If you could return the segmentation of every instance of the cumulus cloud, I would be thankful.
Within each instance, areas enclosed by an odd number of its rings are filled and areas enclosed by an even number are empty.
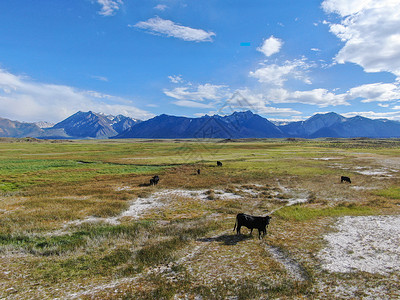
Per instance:
[[[253,91],[247,88],[239,89],[232,92],[226,85],[215,85],[207,83],[194,86],[189,84],[189,85],[175,88],[171,90],[164,89],[164,94],[178,100],[171,103],[179,106],[204,109],[209,108],[217,110],[219,114],[230,114],[236,111],[250,110],[256,113],[281,116],[289,116],[302,113],[290,108],[279,108],[271,106],[267,99],[267,95]],[[208,113],[216,113],[216,111],[212,111]]]
[[[278,103],[299,103],[312,105],[316,105],[320,107],[332,106],[343,105],[351,105],[345,100],[349,100],[347,94],[336,94],[329,91],[325,89],[316,89],[305,91],[296,91],[292,92],[285,89],[280,88],[278,89],[273,89],[269,91],[268,98],[271,102]]]
[[[278,103],[299,103],[312,105],[316,105],[320,107],[343,105],[350,105],[349,101],[357,99],[361,100],[361,102],[387,102],[400,100],[400,89],[398,85],[390,83],[374,83],[372,84],[367,84],[354,87],[344,93],[338,94],[335,93],[326,89],[319,88],[305,91],[289,91],[283,88],[272,89],[268,91],[268,98],[271,102]]]
[[[322,8],[328,13],[334,13],[339,15],[341,19],[339,23],[328,23],[330,27],[330,31],[344,42],[344,46],[337,54],[335,58],[336,62],[341,63],[351,62],[362,66],[366,72],[379,72],[384,71],[391,72],[400,78],[400,1],[388,0],[325,0],[322,4]]]
[[[271,106],[267,98],[267,96],[262,93],[258,93],[246,88],[242,89],[238,89],[226,100],[225,105],[225,113],[228,114],[237,111],[250,110],[256,113],[268,115],[283,116],[290,116],[302,113],[291,108],[280,108]]]
[[[216,101],[220,100],[225,97],[227,92],[226,89],[227,87],[223,85],[214,85],[207,83],[202,85],[201,84],[195,87],[189,86],[178,87],[171,90],[165,89],[162,91],[168,96],[180,100],[201,101],[208,100],[212,100]]]
[[[132,101],[118,97],[104,94],[94,91],[84,91],[68,86],[34,82],[26,77],[14,75],[4,70],[0,69],[0,98],[1,116],[9,119],[30,122],[41,121],[58,122],[74,113],[78,111],[89,111],[89,110],[111,114],[121,114],[139,119],[147,119],[153,116],[151,113],[137,108],[131,105]]]
[[[120,8],[120,7],[123,3],[123,1],[119,0],[97,0],[97,3],[101,5],[101,9],[98,13],[101,15],[106,16],[111,16],[115,14]]]
[[[297,59],[299,60],[287,61],[282,65],[272,64],[268,65],[264,65],[258,69],[253,72],[251,70],[248,75],[255,78],[262,83],[266,83],[274,85],[281,86],[290,78],[294,78],[302,81],[308,84],[311,84],[311,81],[307,75],[307,70],[312,66],[307,63],[305,59]]]
[[[184,26],[177,24],[170,20],[166,20],[159,17],[155,17],[145,21],[141,21],[134,25],[128,25],[131,27],[139,28],[147,31],[152,34],[163,35],[169,37],[173,37],[181,39],[185,41],[206,42],[213,42],[212,37],[216,35],[214,32],[202,30],[203,29],[196,29]]]
[[[263,44],[258,48],[256,49],[261,52],[266,56],[268,57],[274,54],[279,52],[283,43],[281,39],[276,38],[273,36],[272,36],[269,38],[264,40]]]
[[[350,98],[363,98],[362,102],[375,102],[373,101],[381,102],[385,102],[389,101],[400,100],[400,88],[398,85],[390,83],[374,83],[372,84],[367,84],[356,87],[350,89],[348,93]]]

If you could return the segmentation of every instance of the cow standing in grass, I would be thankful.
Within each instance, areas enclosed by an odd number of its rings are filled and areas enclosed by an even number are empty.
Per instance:
[[[221,166],[222,168],[222,162],[218,161],[217,162],[217,166]]]
[[[254,228],[258,229],[259,237],[260,240],[261,238],[261,233],[263,233],[263,237],[264,237],[266,233],[266,229],[270,221],[271,217],[269,216],[264,217],[258,216],[253,216],[241,213],[240,213],[236,216],[236,220],[235,225],[233,230],[237,229],[237,233],[239,236],[240,232],[241,226],[244,226],[251,230],[250,233],[251,235]]]
[[[345,176],[341,176],[341,183],[346,182],[351,183],[351,181],[349,177]]]
[[[156,176],[152,176],[154,177],[150,179],[150,185],[157,185],[159,180],[159,176],[158,175],[154,175]]]

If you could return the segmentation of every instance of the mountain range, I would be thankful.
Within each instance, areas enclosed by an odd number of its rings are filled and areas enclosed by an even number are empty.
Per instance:
[[[236,112],[228,116],[221,116],[217,115],[211,116],[207,115],[199,118],[192,118],[169,116],[164,114],[138,124],[117,135],[112,138],[245,138],[250,137],[254,138],[277,137],[284,137],[283,132],[275,125],[266,119],[249,111],[245,112]]]
[[[0,118],[0,137],[32,137],[48,139],[86,139],[90,138],[95,139],[105,139],[119,134],[138,123],[142,122],[141,121],[121,115],[114,116],[91,112],[82,112],[80,111],[58,123],[49,125],[47,122],[29,123],[23,123]]]
[[[91,112],[84,112],[80,111],[60,122],[54,125],[45,122],[35,123],[26,123],[0,118],[0,137],[33,137],[45,139],[96,139],[119,138],[229,138],[233,139],[242,138],[320,138],[324,137],[345,138],[367,137],[372,138],[400,138],[400,122],[383,119],[371,119],[359,116],[347,118],[333,112],[324,114],[317,114],[304,121],[294,122],[282,125],[276,125],[268,120],[250,111],[236,112],[227,116],[216,115],[193,118],[172,116],[163,114],[145,121],[136,120],[122,115],[114,116]]]

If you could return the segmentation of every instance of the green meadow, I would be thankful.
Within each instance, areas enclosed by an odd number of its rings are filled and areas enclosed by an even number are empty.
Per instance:
[[[15,299],[59,298],[100,299],[219,299],[318,299],[335,297],[321,288],[321,282],[350,282],[356,287],[366,283],[393,288],[399,285],[393,278],[360,272],[345,275],[321,270],[316,254],[326,245],[322,235],[335,230],[333,224],[341,216],[396,215],[400,213],[400,140],[338,139],[304,140],[298,139],[198,140],[98,140],[44,141],[32,139],[4,139],[0,140],[0,287],[0,298]],[[242,235],[238,236],[232,231],[236,214],[241,212],[256,215],[271,214],[272,218],[265,237],[258,241],[257,229],[251,236],[246,228],[242,228]],[[282,262],[271,254],[270,249],[276,249],[297,266],[298,276],[291,274]],[[124,213],[138,200],[149,206],[134,217]],[[160,182],[155,186],[149,185],[149,178],[159,174]],[[339,182],[342,175],[351,177],[352,184]],[[221,161],[224,165],[218,168],[215,161]],[[158,205],[150,205],[155,198]],[[302,199],[291,206],[293,200]]]

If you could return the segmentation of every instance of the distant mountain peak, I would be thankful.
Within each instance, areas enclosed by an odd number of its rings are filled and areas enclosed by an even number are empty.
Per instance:
[[[248,110],[244,111],[236,111],[231,115],[237,116],[241,116],[250,117],[254,115],[255,115],[252,111]]]
[[[318,113],[312,116],[308,119],[305,121],[310,120],[322,118],[338,118],[340,119],[345,118],[339,114],[338,114],[334,112],[329,112],[327,113]]]
[[[117,117],[91,111],[85,112],[79,111],[53,126],[53,129],[62,129],[69,136],[76,138],[106,138],[114,136],[118,134],[137,123],[138,122],[126,116],[119,115]]]
[[[54,126],[56,124],[44,121],[40,121],[38,122],[33,123],[38,126],[40,128],[50,128]]]

